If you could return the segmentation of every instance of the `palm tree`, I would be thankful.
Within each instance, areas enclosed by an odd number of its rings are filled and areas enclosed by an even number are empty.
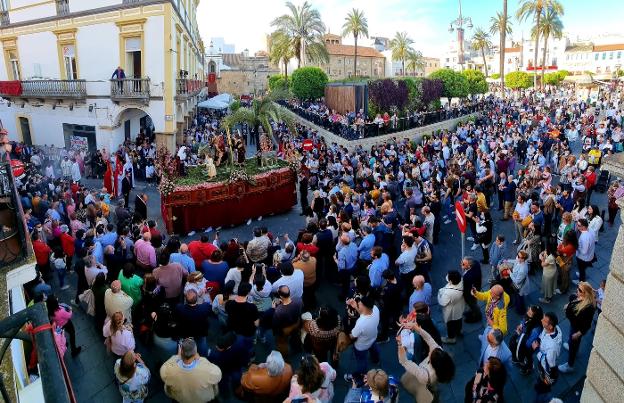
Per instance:
[[[290,14],[285,14],[273,20],[271,24],[290,38],[295,56],[298,61],[298,67],[305,66],[307,59],[314,62],[327,62],[329,58],[322,36],[325,34],[325,26],[321,19],[320,13],[315,9],[313,9],[311,4],[306,1],[299,7],[288,1],[285,6],[290,10]]]
[[[507,17],[507,0],[504,0],[503,5],[503,13],[497,12],[495,17],[491,17],[490,22],[491,20],[490,33],[493,34],[499,33],[499,44],[500,52],[499,64],[501,83],[501,94],[504,98],[505,93],[504,89],[505,61],[505,49],[506,35],[511,35],[512,31],[512,24]]]
[[[410,52],[407,58],[407,63],[406,70],[412,70],[416,77],[417,70],[424,70],[426,64],[423,56],[421,52],[415,50]]]
[[[393,61],[402,61],[402,75],[405,75],[405,63],[409,55],[412,51],[411,45],[415,42],[408,36],[407,32],[397,32],[394,38],[390,41],[390,45],[391,53]]]
[[[486,49],[488,52],[492,46],[489,34],[482,29],[483,28],[478,27],[475,31],[471,43],[472,48],[480,51],[482,56],[484,65],[486,79],[489,76],[487,64],[485,56]]]
[[[292,41],[283,31],[274,31],[269,38],[269,56],[271,62],[277,65],[283,62],[284,68],[284,75],[287,81],[288,77],[288,65],[290,61],[295,55],[292,45]]]
[[[559,40],[563,35],[563,24],[555,9],[549,7],[545,12],[541,19],[539,26],[535,26],[532,28],[531,35],[534,38],[540,35],[544,38],[544,42],[542,62],[541,81],[540,85],[543,90],[544,80],[546,62],[546,58],[548,42],[547,42],[550,36]]]
[[[527,20],[531,18],[535,21],[534,26],[540,26],[540,22],[543,15],[544,9],[553,9],[557,15],[563,15],[564,12],[562,4],[557,0],[523,0],[516,12],[516,18],[520,21]],[[539,44],[539,37],[540,33],[538,29],[535,36],[534,64],[537,68],[537,63]],[[534,78],[534,87],[537,87],[537,76],[535,73]]]
[[[355,44],[354,55],[354,75],[357,76],[357,57],[358,39],[360,36],[368,38],[368,24],[367,19],[364,15],[363,11],[353,8],[347,15],[345,18],[345,22],[343,26],[342,36],[345,37],[351,34],[353,35]]]

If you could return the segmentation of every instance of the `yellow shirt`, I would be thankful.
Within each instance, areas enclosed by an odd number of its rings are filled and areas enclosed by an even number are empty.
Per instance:
[[[218,396],[218,383],[220,382],[222,375],[220,368],[203,357],[200,357],[190,365],[186,366],[183,363],[181,357],[174,355],[161,366],[160,371],[161,378],[165,385],[164,389],[167,396],[181,403],[210,402]]]

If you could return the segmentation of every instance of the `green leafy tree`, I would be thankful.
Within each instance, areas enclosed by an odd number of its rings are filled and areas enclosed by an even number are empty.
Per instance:
[[[348,13],[342,28],[342,36],[345,37],[349,35],[353,36],[355,45],[354,54],[354,75],[357,76],[357,61],[358,39],[360,37],[364,37],[368,38],[368,24],[367,19],[364,15],[363,11],[354,8]]]
[[[539,27],[545,9],[554,9],[558,15],[563,15],[564,11],[562,4],[557,0],[522,0],[519,7],[516,12],[516,18],[520,21],[525,21],[530,19],[534,21],[534,26]],[[538,30],[534,38],[535,42],[534,53],[534,65],[537,66],[539,43],[539,37],[541,33]],[[534,86],[537,87],[537,77],[535,74],[534,81]]]
[[[485,76],[481,71],[477,70],[467,69],[469,70],[464,70],[461,74],[465,77],[468,83],[468,93],[472,95],[487,93],[488,87]]]
[[[478,27],[475,31],[471,41],[471,45],[473,49],[480,51],[483,61],[485,73],[485,77],[488,77],[488,69],[486,60],[485,53],[491,49],[492,45],[489,34],[482,29],[483,28]]]
[[[540,22],[540,24],[533,27],[531,33],[532,37],[534,38],[541,35],[544,39],[543,53],[542,58],[541,81],[543,89],[545,70],[547,64],[546,57],[548,46],[548,40],[550,36],[557,39],[561,39],[563,35],[563,25],[555,8],[547,8]]]
[[[522,71],[512,72],[508,73],[505,77],[506,86],[513,89],[524,89],[532,87],[532,79],[533,81],[532,75]]]
[[[389,44],[391,52],[391,56],[393,61],[402,61],[402,75],[405,75],[405,65],[410,53],[412,52],[412,44],[415,42],[408,36],[407,32],[397,32],[394,37]]]
[[[512,23],[509,21],[507,13],[507,1],[504,0],[503,5],[503,12],[497,12],[495,16],[490,19],[491,24],[490,27],[490,32],[492,35],[497,34],[499,35],[499,67],[500,71],[499,76],[501,79],[501,94],[504,98],[505,63],[505,51],[506,35],[512,35]]]
[[[328,62],[329,56],[322,37],[325,32],[325,26],[321,18],[319,11],[313,8],[311,4],[306,1],[299,8],[289,1],[285,3],[290,12],[272,20],[271,25],[291,39],[291,44],[295,57],[298,61],[298,67],[305,66],[307,60],[314,62]]]
[[[293,71],[292,78],[291,90],[294,96],[302,100],[314,100],[324,96],[324,90],[328,80],[326,73],[320,68],[316,67],[303,67]]]
[[[430,79],[438,79],[442,81],[443,87],[442,96],[448,98],[450,103],[451,98],[465,98],[469,92],[469,86],[468,81],[465,76],[451,69],[446,68],[444,69],[440,69],[428,75]]]
[[[290,80],[291,78],[280,74],[276,74],[271,76],[270,76],[268,80],[268,85],[269,89],[271,92],[275,91],[279,89],[288,89],[290,86]]]
[[[417,71],[424,70],[426,64],[423,56],[420,51],[413,50],[408,54],[407,63],[406,69],[412,71],[415,76]]]
[[[561,70],[556,72],[546,73],[543,80],[546,84],[557,86],[561,84],[565,78],[569,75],[569,72],[565,70]]]
[[[269,57],[271,62],[277,65],[282,63],[284,67],[284,76],[288,78],[288,65],[290,61],[295,55],[292,38],[282,31],[274,31],[269,38]]]
[[[419,77],[405,77],[401,79],[405,82],[408,89],[408,98],[407,109],[413,110],[419,108],[422,104],[421,100],[422,98],[422,83],[423,79]]]

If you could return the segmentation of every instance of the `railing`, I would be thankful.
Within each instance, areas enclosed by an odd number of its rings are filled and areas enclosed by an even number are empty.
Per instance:
[[[22,86],[22,96],[46,98],[75,98],[79,99],[86,98],[87,94],[86,89],[86,80],[27,80],[21,82]]]
[[[146,0],[123,0],[123,4],[132,4],[144,2]]]
[[[2,10],[0,12],[0,26],[5,26],[10,24],[10,20],[8,11]]]
[[[183,79],[176,79],[176,96],[181,97],[193,96],[199,93],[205,84],[201,80]]]
[[[69,9],[69,1],[67,0],[56,0],[56,3],[57,15],[61,15],[60,16],[69,14],[70,10]]]
[[[150,92],[150,78],[126,78],[124,79],[111,79],[111,98],[113,101],[132,100],[142,100],[145,102],[149,102]]]

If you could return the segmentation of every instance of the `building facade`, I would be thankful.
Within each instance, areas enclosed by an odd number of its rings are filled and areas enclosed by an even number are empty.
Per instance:
[[[1,59],[0,70],[0,118],[13,139],[33,144],[115,149],[126,139],[133,139],[141,131],[154,134],[158,143],[174,148],[177,135],[191,122],[196,100],[204,84],[204,48],[198,32],[195,13],[199,0],[61,0],[52,1],[24,0],[11,3],[5,13],[0,28]]]
[[[215,57],[209,56],[209,60],[207,64],[209,72],[215,67],[218,71],[216,82],[219,93],[229,93],[235,96],[248,95],[259,96],[265,94],[268,90],[268,81],[269,77],[280,73],[278,67],[270,63],[269,57],[267,53],[263,51],[257,52],[254,56],[250,56],[247,50],[240,53],[224,53],[220,54]]]
[[[358,46],[357,51],[357,67],[354,66],[355,46],[342,44],[342,36],[331,34],[326,34],[324,37],[325,44],[329,54],[329,63],[307,63],[310,65],[316,65],[325,71],[330,80],[341,80],[355,75],[374,78],[383,78],[386,74],[386,60],[383,54],[373,47],[362,46]]]

